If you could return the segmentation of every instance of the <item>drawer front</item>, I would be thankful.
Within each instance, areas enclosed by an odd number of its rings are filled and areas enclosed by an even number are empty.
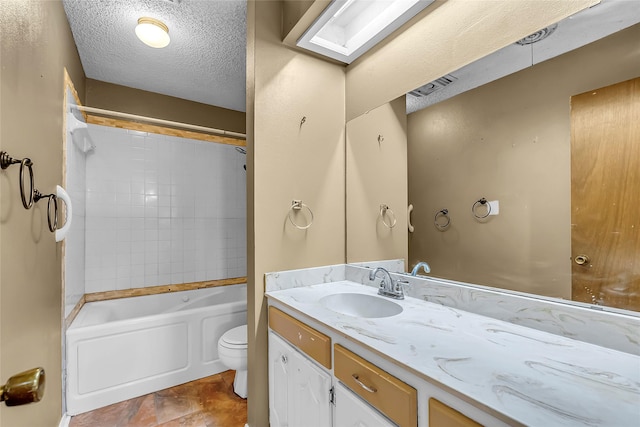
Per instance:
[[[482,427],[482,425],[476,422],[450,407],[433,398],[429,398],[429,427]]]
[[[339,345],[334,345],[334,374],[339,380],[401,427],[417,427],[417,390],[357,355]]]
[[[296,347],[323,366],[328,369],[331,369],[331,339],[327,336],[306,325],[298,320],[274,307],[269,307],[269,327]]]

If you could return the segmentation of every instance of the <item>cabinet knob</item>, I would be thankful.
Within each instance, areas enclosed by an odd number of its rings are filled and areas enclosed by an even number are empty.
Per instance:
[[[281,355],[281,360],[283,364],[287,364],[288,363],[288,359],[286,355]]]

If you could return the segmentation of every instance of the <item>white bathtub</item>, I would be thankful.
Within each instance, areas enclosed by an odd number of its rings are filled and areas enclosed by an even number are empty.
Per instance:
[[[67,414],[74,415],[155,391],[187,382],[227,370],[218,359],[217,343],[222,334],[233,327],[246,324],[246,284],[227,286],[89,303],[85,304],[76,318],[66,332]]]

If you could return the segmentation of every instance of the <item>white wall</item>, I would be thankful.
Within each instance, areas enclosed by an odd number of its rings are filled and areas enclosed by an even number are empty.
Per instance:
[[[86,293],[246,276],[246,196],[245,156],[235,150],[233,146],[95,125],[90,125],[89,129],[97,149],[87,156],[86,173],[87,184],[86,203]]]

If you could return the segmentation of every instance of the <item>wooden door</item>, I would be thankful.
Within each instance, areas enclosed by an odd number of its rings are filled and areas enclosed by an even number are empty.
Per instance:
[[[572,253],[572,300],[631,310],[640,312],[640,78],[631,80],[571,97]]]

